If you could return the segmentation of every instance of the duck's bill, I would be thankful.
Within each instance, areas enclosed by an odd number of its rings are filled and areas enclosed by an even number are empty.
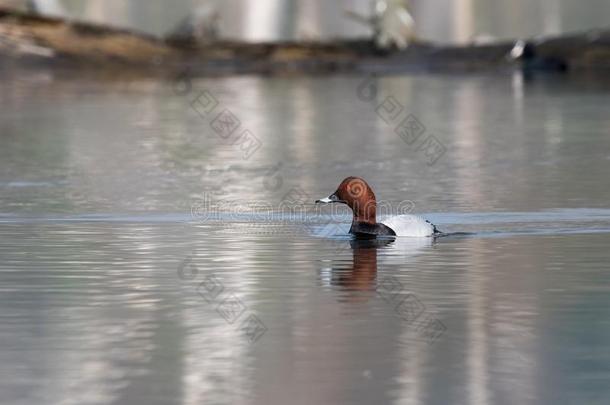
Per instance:
[[[320,199],[315,201],[315,203],[332,203],[343,202],[334,194],[333,194],[329,196],[330,197]]]

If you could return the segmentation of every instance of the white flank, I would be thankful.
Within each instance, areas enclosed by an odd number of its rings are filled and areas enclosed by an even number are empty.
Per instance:
[[[416,237],[429,237],[433,235],[434,231],[434,226],[421,217],[413,215],[398,215],[383,219],[380,222],[391,228],[395,232],[397,236]]]

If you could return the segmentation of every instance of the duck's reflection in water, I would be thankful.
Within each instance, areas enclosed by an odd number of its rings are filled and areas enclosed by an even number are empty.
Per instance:
[[[370,299],[377,289],[378,279],[378,260],[391,265],[397,261],[404,263],[417,254],[421,252],[422,248],[431,246],[433,242],[432,238],[390,238],[386,239],[368,239],[364,240],[356,239],[348,241],[352,254],[352,260],[333,260],[330,267],[322,269],[324,283],[352,293],[347,296],[350,301],[361,301]],[[379,259],[377,254],[384,251],[383,258]]]
[[[376,287],[377,271],[377,260],[378,248],[389,245],[395,241],[392,239],[372,239],[368,240],[352,240],[349,242],[352,253],[352,260],[351,265],[344,262],[331,269],[331,285],[343,287],[344,289],[354,291],[375,291]]]

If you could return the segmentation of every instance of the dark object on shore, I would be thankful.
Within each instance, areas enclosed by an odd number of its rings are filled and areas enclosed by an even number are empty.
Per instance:
[[[522,69],[526,72],[539,71],[549,71],[564,72],[568,70],[568,63],[566,60],[556,56],[548,56],[540,55],[535,44],[533,42],[517,41],[510,53],[510,57],[521,64]]]
[[[371,40],[338,41],[331,43],[313,43],[294,42],[257,44],[226,41],[207,42],[164,40],[135,32],[98,25],[37,16],[0,8],[0,68],[79,68],[97,71],[111,69],[140,75],[149,74],[171,75],[187,70],[193,75],[212,75],[256,73],[261,74],[312,74],[337,72],[397,73],[411,71],[474,71],[518,68],[555,71],[610,68],[610,30],[600,30],[537,41],[526,41],[522,54],[517,57],[510,57],[515,47],[515,41],[481,45],[455,46],[441,46],[430,43],[413,42],[405,50],[381,53]]]
[[[214,4],[204,4],[195,8],[193,12],[183,19],[180,22],[170,33],[166,39],[168,43],[178,46],[193,46],[199,44],[216,42],[218,40],[219,32],[219,28],[218,24],[220,17],[218,12]]]

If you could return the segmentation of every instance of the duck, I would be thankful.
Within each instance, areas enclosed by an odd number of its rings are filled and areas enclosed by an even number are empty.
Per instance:
[[[345,204],[352,210],[353,216],[349,233],[360,239],[366,239],[402,236],[409,237],[435,237],[443,235],[434,224],[419,216],[406,214],[393,216],[377,222],[376,213],[377,202],[376,197],[372,189],[365,180],[359,177],[349,176],[342,181],[334,193],[327,197],[315,201],[316,204],[340,203]]]

